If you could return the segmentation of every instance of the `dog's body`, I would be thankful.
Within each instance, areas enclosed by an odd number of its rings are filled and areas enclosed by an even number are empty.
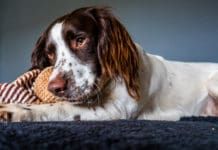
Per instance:
[[[218,113],[216,104],[218,100],[218,64],[206,63],[188,63],[169,61],[161,57],[145,53],[143,49],[138,45],[133,43],[125,29],[106,9],[91,8],[83,8],[61,18],[54,22],[47,30],[38,42],[32,58],[33,66],[42,69],[53,64],[55,68],[51,76],[48,89],[55,94],[63,98],[64,101],[52,104],[30,105],[13,105],[11,104],[1,105],[0,112],[2,120],[19,121],[42,121],[101,120],[124,119],[140,119],[163,120],[177,120],[184,116],[217,115]],[[84,26],[85,22],[89,24],[89,27]],[[78,19],[83,17],[83,23]],[[80,37],[77,37],[78,32]]]

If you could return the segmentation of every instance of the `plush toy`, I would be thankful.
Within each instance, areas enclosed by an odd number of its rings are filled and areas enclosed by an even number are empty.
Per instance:
[[[36,96],[39,98],[41,104],[42,103],[54,103],[61,100],[62,99],[54,95],[50,92],[47,90],[49,77],[51,73],[53,68],[52,67],[48,67],[44,69],[38,76],[35,80],[34,84],[33,85],[33,90]]]

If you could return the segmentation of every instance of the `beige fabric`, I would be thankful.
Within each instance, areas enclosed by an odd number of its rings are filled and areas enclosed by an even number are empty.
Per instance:
[[[34,84],[33,86],[33,90],[35,94],[36,94],[38,98],[39,97],[41,102],[44,103],[53,103],[59,100],[60,98],[57,97],[52,94],[52,93],[47,90],[49,77],[52,71],[52,67],[47,67],[49,68],[44,69],[39,75],[36,79]]]

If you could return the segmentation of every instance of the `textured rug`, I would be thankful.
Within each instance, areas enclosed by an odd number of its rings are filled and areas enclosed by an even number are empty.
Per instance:
[[[131,149],[177,149],[175,150],[184,149],[184,150],[191,149],[204,149],[213,150],[218,149],[218,118],[209,117],[205,118],[196,118],[194,117],[190,118],[184,118],[177,122],[157,121],[142,121],[126,120],[95,122],[97,121],[79,122],[60,122],[22,123],[0,123],[0,150],[9,149],[15,150],[18,149],[66,149],[75,150],[79,149],[90,150],[106,150],[110,149],[114,150]]]

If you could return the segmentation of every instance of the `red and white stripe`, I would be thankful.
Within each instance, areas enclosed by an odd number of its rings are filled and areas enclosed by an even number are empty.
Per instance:
[[[0,84],[0,103],[31,103],[37,100],[38,99],[36,95],[34,93],[32,89],[34,82],[37,76],[38,76],[40,72],[41,71],[37,69],[35,70],[29,71],[16,79],[14,82],[10,83],[8,83]]]

